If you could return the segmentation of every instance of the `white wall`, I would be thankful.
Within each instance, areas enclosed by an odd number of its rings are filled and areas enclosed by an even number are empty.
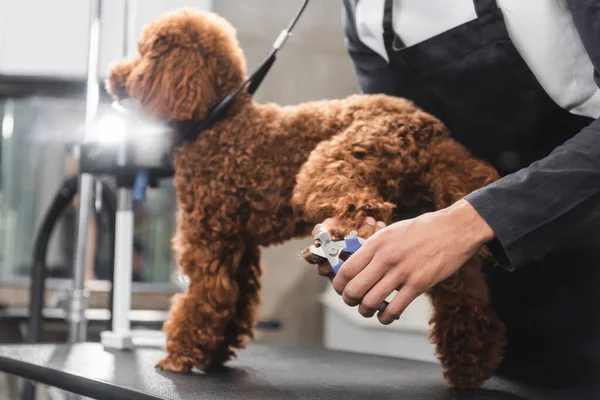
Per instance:
[[[0,0],[0,75],[80,79],[85,79],[87,72],[89,29],[92,0]],[[100,31],[99,78],[105,78],[109,63],[123,56],[125,5],[125,0],[101,0],[102,17]],[[163,12],[185,6],[190,6],[211,10],[213,0],[130,0],[130,15],[133,21],[129,36],[129,49],[135,52],[135,44],[140,33],[146,23]]]

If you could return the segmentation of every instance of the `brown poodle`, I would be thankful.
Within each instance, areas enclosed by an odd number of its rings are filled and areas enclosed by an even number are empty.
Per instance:
[[[394,207],[419,206],[423,211],[447,207],[472,191],[498,179],[492,167],[477,160],[451,138],[444,125],[406,100],[382,95],[355,95],[342,100],[312,102],[284,108],[274,104],[256,104],[248,93],[242,92],[225,117],[175,152],[175,186],[178,200],[177,231],[172,242],[180,269],[191,280],[186,293],[175,296],[165,330],[167,336],[166,357],[157,365],[164,370],[185,372],[195,368],[203,369],[229,361],[253,334],[259,304],[261,271],[259,247],[281,243],[293,237],[307,237],[315,223],[329,217],[340,217],[345,228],[332,234],[343,237],[369,215],[390,224]],[[217,101],[236,89],[247,78],[245,60],[232,25],[213,13],[185,9],[165,14],[147,25],[138,44],[139,55],[135,58],[113,65],[107,88],[117,100],[130,97],[140,102],[144,113],[174,122],[202,121]],[[477,386],[490,377],[502,358],[505,328],[489,306],[486,286],[480,268],[483,253],[429,292],[434,308],[431,337],[436,344],[446,379],[456,387]]]

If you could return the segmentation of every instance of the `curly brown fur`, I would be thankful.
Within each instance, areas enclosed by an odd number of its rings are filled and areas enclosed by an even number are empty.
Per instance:
[[[390,224],[392,204],[420,207],[425,211],[445,208],[471,192],[496,180],[498,176],[492,167],[472,157],[466,149],[450,138],[445,126],[433,117],[405,101],[376,96],[369,99],[383,111],[376,113],[365,105],[367,115],[361,116],[344,131],[318,145],[299,172],[292,202],[303,211],[304,218],[319,221],[334,215],[346,223],[339,232],[332,232],[338,239],[358,228],[367,215]],[[432,301],[433,309],[431,339],[437,346],[437,352],[446,378],[453,386],[462,388],[477,386],[489,378],[502,360],[505,332],[504,326],[491,308],[484,278],[480,270],[486,252],[483,248],[479,255],[465,264],[458,273],[433,288],[428,294]],[[321,262],[306,250],[302,252],[309,263]]]
[[[177,231],[172,241],[182,273],[191,279],[187,292],[175,297],[164,329],[167,335],[166,356],[158,365],[164,370],[183,371],[224,363],[251,338],[259,301],[261,272],[259,247],[280,243],[294,237],[308,235],[313,224],[327,217],[340,217],[345,224],[337,235],[347,234],[367,215],[390,223],[395,205],[420,206],[425,210],[446,207],[470,192],[497,179],[494,169],[476,159],[451,139],[444,125],[404,99],[375,95],[356,95],[340,100],[313,102],[284,107],[273,104],[256,104],[247,93],[241,93],[226,117],[201,133],[195,142],[182,146],[175,154],[175,186],[178,204]],[[231,25],[215,14],[185,9],[163,15],[148,25],[138,43],[139,57],[113,65],[107,87],[116,99],[132,97],[140,102],[144,113],[174,122],[203,120],[216,101],[234,90],[246,78],[245,61]],[[502,359],[503,325],[491,310],[478,260],[472,259],[461,271],[429,292],[434,308],[432,335],[448,382],[459,387],[476,386],[488,378]]]

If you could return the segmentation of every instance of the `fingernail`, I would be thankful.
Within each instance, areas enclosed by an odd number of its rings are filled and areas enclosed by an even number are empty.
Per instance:
[[[386,224],[384,222],[380,221],[378,223],[377,221],[377,226],[381,228],[385,228],[386,226]]]
[[[367,222],[365,223],[371,226],[375,226],[376,222],[374,218],[370,217],[368,217],[365,222]]]

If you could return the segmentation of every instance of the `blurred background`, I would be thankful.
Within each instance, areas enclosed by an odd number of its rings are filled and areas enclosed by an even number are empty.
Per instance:
[[[0,0],[0,342],[22,342],[26,320],[33,242],[38,228],[62,180],[77,173],[77,162],[72,153],[73,145],[79,141],[85,117],[85,82],[87,70],[90,0]],[[298,252],[311,242],[309,238],[263,250],[263,301],[260,316],[266,327],[257,331],[257,340],[279,341],[433,360],[426,338],[428,304],[424,301],[414,303],[399,323],[385,329],[374,321],[361,319],[355,309],[345,308],[340,300],[328,290],[329,284],[298,258]],[[358,92],[350,61],[344,46],[340,1],[312,0],[296,27],[293,35],[278,56],[278,60],[256,95],[257,101],[274,102],[284,105],[314,100],[341,98]],[[125,39],[133,52],[139,34],[146,23],[164,11],[189,6],[215,11],[235,25],[251,70],[259,65],[282,28],[286,26],[300,4],[294,0],[130,0],[129,13],[133,24],[128,33],[124,31],[125,8],[123,0],[103,0],[100,42],[99,81],[104,80],[111,62],[122,58]],[[175,198],[171,182],[165,179],[158,189],[151,189],[145,202],[136,205],[133,309],[140,312],[132,320],[134,327],[159,329],[169,307],[169,298],[180,289],[169,240],[174,228]],[[76,198],[73,207],[62,218],[52,237],[49,253],[50,277],[47,281],[44,341],[65,341],[67,328],[64,318],[64,307],[71,282],[76,225]],[[108,243],[101,221],[90,224],[90,252],[86,286],[90,291],[89,340],[97,340],[99,331],[106,329],[109,284],[106,280]],[[16,383],[0,380],[0,398]],[[111,101],[101,92],[102,107],[107,107]]]

